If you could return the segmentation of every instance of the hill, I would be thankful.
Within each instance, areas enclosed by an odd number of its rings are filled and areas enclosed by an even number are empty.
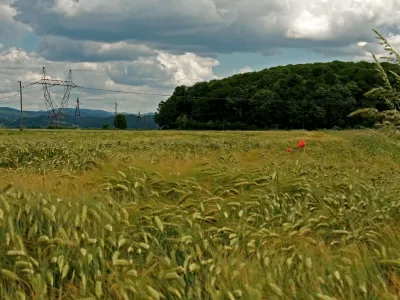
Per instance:
[[[6,107],[0,107],[0,119],[4,119],[10,121],[12,121],[20,117],[20,110],[15,109]],[[27,117],[38,117],[38,116],[46,114],[46,112],[44,111],[24,111],[24,116]]]
[[[114,117],[114,114],[110,112],[99,110],[81,109],[81,118],[82,128],[101,128],[106,123],[112,126]],[[125,114],[128,121],[128,129],[156,129],[157,125],[154,121],[154,114],[149,113],[144,115],[139,119],[138,119],[136,114]],[[43,128],[47,127],[47,113],[44,111],[23,111],[23,119],[24,127],[39,128]],[[8,128],[15,128],[19,127],[20,121],[20,111],[12,108],[2,107],[0,110],[0,124],[2,124]],[[79,125],[79,118],[75,119],[74,115],[75,113],[75,109],[67,108],[65,111],[65,116],[61,123],[65,126]]]
[[[327,63],[315,63],[291,65],[275,67],[256,72],[238,74],[228,78],[198,83],[190,87],[184,86],[178,86],[171,97],[160,103],[155,117],[157,124],[166,129],[303,129],[332,128],[336,127],[345,128],[358,125],[369,126],[369,123],[359,123],[348,118],[348,114],[358,108],[375,107],[381,110],[387,107],[382,100],[366,98],[364,94],[380,83],[380,79],[373,63],[363,62],[346,62],[335,61]],[[383,62],[384,70],[392,70],[399,74],[400,66]]]

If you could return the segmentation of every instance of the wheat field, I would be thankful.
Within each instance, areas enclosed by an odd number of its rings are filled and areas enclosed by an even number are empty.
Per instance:
[[[0,299],[400,299],[400,138],[372,130],[348,131],[198,132],[155,131],[24,131],[0,130]],[[300,139],[307,141],[304,150],[295,149]]]

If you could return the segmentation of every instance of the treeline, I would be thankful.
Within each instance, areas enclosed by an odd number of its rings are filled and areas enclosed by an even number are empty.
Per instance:
[[[163,129],[298,129],[304,128],[309,130],[329,128],[369,127],[374,124],[374,120],[348,118],[349,114],[358,108],[374,107],[381,111],[388,108],[383,100],[366,97],[365,93],[381,84],[381,79],[378,74],[374,63],[362,62],[346,62],[334,61],[329,63],[318,63],[291,65],[275,67],[256,72],[235,75],[224,79],[198,83],[190,87],[178,86],[170,98],[160,103],[155,118],[156,123]],[[400,66],[382,62],[383,69],[400,73]]]

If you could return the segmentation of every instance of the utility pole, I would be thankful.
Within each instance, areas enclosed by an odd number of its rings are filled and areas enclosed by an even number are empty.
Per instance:
[[[118,108],[117,110],[118,106],[117,102],[115,102],[115,118],[113,124],[114,122],[114,129],[116,129],[115,125],[116,123],[116,119],[118,112]]]
[[[23,112],[22,95],[22,83],[23,82],[19,81],[20,93],[20,131],[24,130],[23,129]]]
[[[80,111],[80,106],[79,99],[78,97],[77,101],[79,113],[80,125],[81,130],[82,128],[82,123]]]
[[[76,123],[76,117],[79,116],[80,124],[80,129],[82,129],[81,115],[80,112],[79,98],[77,98],[77,103],[75,113],[75,125]]]

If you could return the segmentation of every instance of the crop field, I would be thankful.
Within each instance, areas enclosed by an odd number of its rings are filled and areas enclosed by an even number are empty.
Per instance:
[[[158,131],[24,131],[0,130],[0,299],[399,299],[400,293],[400,138],[371,130],[345,131],[198,132]],[[295,146],[302,138],[307,145],[301,150]]]

